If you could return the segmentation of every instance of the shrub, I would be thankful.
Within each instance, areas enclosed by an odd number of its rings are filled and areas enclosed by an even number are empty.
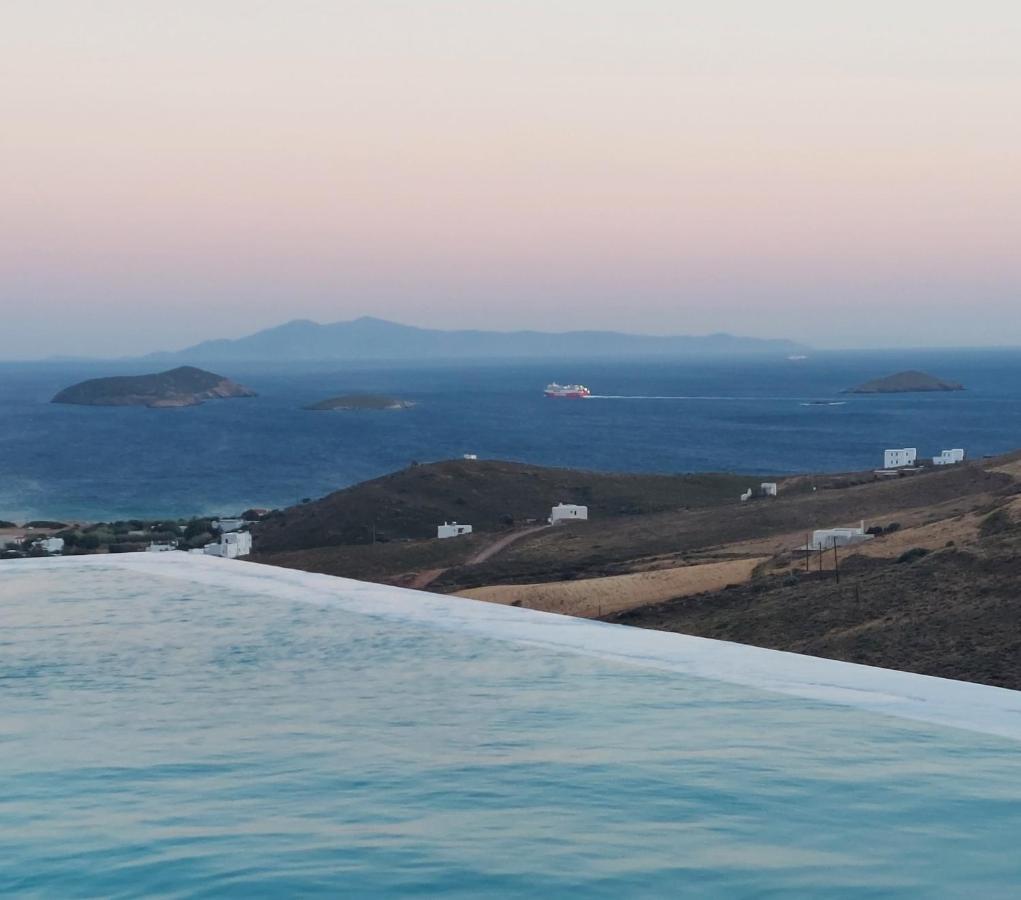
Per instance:
[[[905,552],[897,559],[897,563],[909,563],[928,555],[930,551],[926,548],[920,547],[915,547]]]
[[[782,584],[787,587],[793,587],[799,585],[800,581],[799,577],[795,574],[791,573],[783,578]]]
[[[999,508],[986,517],[979,526],[979,533],[981,537],[988,537],[1008,531],[1013,527],[1013,522],[1008,512],[1004,508]]]
[[[900,530],[901,526],[899,522],[888,523],[884,530],[884,533],[893,533]]]

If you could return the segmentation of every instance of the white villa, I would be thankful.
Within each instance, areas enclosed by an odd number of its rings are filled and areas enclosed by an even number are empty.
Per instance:
[[[58,555],[63,553],[65,542],[63,538],[55,537],[43,538],[35,542],[37,546],[41,547],[48,555]]]
[[[445,521],[443,525],[437,526],[437,538],[442,539],[451,538],[472,533],[474,527],[469,524],[459,524],[456,522],[447,523]]]
[[[884,452],[884,469],[890,469],[914,466],[917,458],[917,448],[903,448],[901,449],[886,449]]]
[[[813,531],[810,544],[802,549],[809,550],[824,550],[861,543],[871,539],[872,535],[866,533],[864,521],[856,528],[839,528],[818,529]]]
[[[558,503],[558,505],[552,508],[549,523],[553,525],[574,521],[584,521],[588,519],[588,507],[583,505]]]
[[[773,497],[777,496],[778,491],[778,487],[777,483],[771,482],[764,482],[760,484],[760,491],[763,496],[771,496]]]
[[[221,535],[219,541],[206,546],[202,552],[206,555],[219,556],[224,558],[233,559],[249,555],[252,549],[252,536],[250,532],[229,532]]]
[[[947,450],[942,450],[939,456],[933,457],[933,465],[951,465],[963,462],[966,456],[964,449],[951,449]]]

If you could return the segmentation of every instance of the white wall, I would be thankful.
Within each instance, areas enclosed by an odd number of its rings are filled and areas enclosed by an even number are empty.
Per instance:
[[[453,523],[445,523],[437,527],[437,538],[443,539],[450,538],[472,533],[473,529],[472,525],[459,524],[455,522]]]

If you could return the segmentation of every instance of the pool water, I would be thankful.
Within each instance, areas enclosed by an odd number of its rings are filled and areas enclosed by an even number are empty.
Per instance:
[[[1009,897],[1021,889],[1021,745],[1015,741],[666,671],[305,601],[299,591],[257,592],[108,566],[36,566],[0,563],[0,893],[60,897],[308,896],[597,897]]]

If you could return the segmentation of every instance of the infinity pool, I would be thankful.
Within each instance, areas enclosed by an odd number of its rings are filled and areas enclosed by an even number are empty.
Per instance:
[[[174,560],[0,562],[0,893],[61,897],[305,896],[602,897],[1009,897],[1021,891],[1021,744],[1015,740],[665,669],[525,639],[516,623],[558,626],[568,619],[319,577],[311,580],[242,563],[166,554]],[[633,640],[633,629],[577,622],[608,644]],[[1009,719],[1014,693],[971,687],[1005,706]],[[897,692],[907,683],[940,694],[938,679],[902,682],[889,673]],[[830,662],[837,697],[845,668]],[[460,615],[487,619],[466,628]]]

